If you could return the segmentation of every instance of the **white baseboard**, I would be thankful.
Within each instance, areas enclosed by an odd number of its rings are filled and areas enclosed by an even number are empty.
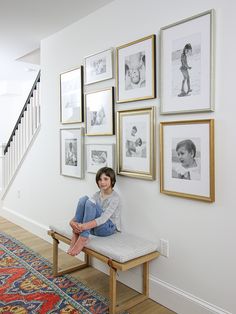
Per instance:
[[[150,298],[163,305],[174,311],[179,314],[234,314],[230,312],[217,306],[199,298],[172,285],[153,276],[150,276]]]
[[[150,278],[150,298],[179,314],[233,314],[233,313],[218,307],[176,287],[151,275]],[[51,243],[51,237],[47,236],[48,227],[39,223],[5,207],[3,207],[0,211],[1,216],[18,225],[45,240]],[[141,269],[139,267],[126,272],[118,272],[118,280],[136,290],[140,291],[141,287]],[[108,273],[108,267],[94,258],[92,265],[99,270],[105,273]],[[65,250],[67,248],[62,245],[61,248]]]

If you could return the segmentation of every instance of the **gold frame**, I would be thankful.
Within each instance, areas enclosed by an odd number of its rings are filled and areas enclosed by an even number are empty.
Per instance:
[[[107,136],[114,135],[114,87],[108,87],[110,88],[105,88],[103,89],[90,92],[85,93],[84,96],[85,117],[86,131],[86,136]],[[110,132],[104,133],[88,133],[87,116],[87,101],[86,99],[87,95],[96,94],[105,91],[110,91],[111,95],[111,103],[107,105],[111,106],[111,115],[112,113],[111,122],[112,124]],[[110,120],[109,118],[108,120]]]
[[[189,17],[161,28],[160,31],[160,62],[159,66],[160,70],[160,76],[159,83],[160,93],[161,107],[160,114],[164,115],[171,114],[191,113],[196,112],[205,112],[214,111],[215,91],[215,75],[214,71],[215,63],[215,9],[209,10],[196,15]],[[166,104],[164,102],[164,91],[166,79],[164,76],[164,67],[167,65],[164,61],[164,56],[166,53],[164,50],[163,42],[164,40],[164,32],[176,27],[182,24],[192,22],[190,21],[196,20],[202,17],[209,15],[210,23],[210,27],[209,34],[210,32],[209,44],[210,48],[209,49],[209,59],[210,57],[209,66],[209,91],[208,95],[209,103],[209,107],[196,108],[190,103],[189,105],[190,109],[168,110],[165,108]],[[166,103],[169,103],[167,99]]]
[[[156,42],[155,38],[156,38],[155,34],[153,34],[123,45],[116,48],[116,102],[119,103],[129,102],[141,100],[156,98]],[[124,99],[121,100],[119,94],[120,94],[119,89],[119,51],[128,47],[150,39],[152,40],[152,70],[151,68],[152,74],[152,84],[151,82],[152,89],[152,93],[149,95],[140,97],[136,97]]]
[[[214,155],[214,119],[205,119],[203,120],[187,120],[181,121],[161,122],[160,125],[160,192],[166,194],[181,197],[203,201],[210,202],[215,202],[215,178]],[[209,124],[209,186],[209,195],[207,196],[187,193],[183,193],[175,191],[165,190],[164,174],[164,136],[164,126],[177,125],[175,126],[182,125],[190,125],[193,124]]]
[[[117,174],[125,176],[133,177],[141,179],[150,180],[155,180],[156,172],[155,163],[156,157],[155,134],[155,107],[146,107],[148,108],[143,108],[124,110],[117,111]],[[150,156],[149,163],[150,167],[150,171],[146,172],[138,171],[132,171],[128,169],[124,169],[123,164],[122,137],[123,123],[122,122],[123,117],[131,115],[140,115],[148,113],[150,118],[149,120],[150,124],[150,129],[149,127],[150,135],[150,150],[149,154]]]
[[[60,75],[60,122],[61,124],[65,124],[82,123],[84,120],[84,112],[83,95],[83,66],[81,65],[80,67],[74,68],[68,71],[62,72]],[[61,80],[62,82],[62,77],[63,75],[78,70],[80,70],[80,74],[81,80],[80,84],[81,92],[81,99],[80,118],[81,116],[80,120],[73,120],[66,122],[67,121],[63,121],[62,108],[62,85]]]

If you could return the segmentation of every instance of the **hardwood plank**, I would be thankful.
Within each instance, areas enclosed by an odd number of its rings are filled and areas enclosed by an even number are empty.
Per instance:
[[[52,244],[51,244],[18,226],[12,223],[1,217],[0,218],[0,227],[2,231],[12,236],[41,255],[47,259],[52,263]],[[101,272],[90,266],[84,269],[77,271],[70,275],[82,282],[86,285],[95,290],[102,295],[109,298],[109,276]],[[174,314],[176,313],[170,310],[150,299],[147,300],[129,309],[129,314]],[[117,281],[117,295],[118,303],[121,303],[139,294],[136,291]],[[59,257],[60,263],[59,267],[65,268],[73,266],[78,266],[79,260],[70,256],[61,250],[59,248]]]

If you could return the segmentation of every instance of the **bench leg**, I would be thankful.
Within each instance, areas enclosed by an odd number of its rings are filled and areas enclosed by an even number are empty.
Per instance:
[[[53,276],[55,277],[70,273],[87,267],[89,266],[89,258],[88,254],[85,253],[85,259],[83,263],[77,266],[72,267],[59,271],[58,264],[58,250],[59,240],[53,237]]]
[[[109,287],[110,299],[109,310],[109,314],[115,314],[116,312],[116,306],[117,300],[116,302],[117,287],[116,276],[117,270],[111,267],[110,268],[110,278]]]
[[[143,295],[145,295],[148,299],[149,295],[149,262],[147,262],[143,264]]]

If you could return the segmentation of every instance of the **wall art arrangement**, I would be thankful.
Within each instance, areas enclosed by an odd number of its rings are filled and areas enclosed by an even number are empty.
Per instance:
[[[110,79],[113,77],[113,49],[109,49],[86,57],[85,57],[84,61],[85,71],[85,85],[86,85],[100,81]]]
[[[96,173],[100,168],[105,167],[109,167],[113,168],[115,167],[114,162],[114,145],[112,144],[87,144],[86,147],[86,152],[87,168],[87,172]]]
[[[61,110],[60,111],[61,123],[78,123],[83,122],[83,67],[82,67],[60,74],[60,105]]]
[[[161,95],[161,113],[164,114],[190,112],[213,111],[214,105],[214,9],[167,26],[161,29]]]
[[[155,98],[155,85],[156,87],[155,78],[155,34],[147,37],[137,40],[119,47],[116,50],[116,61],[117,73],[116,71],[117,79],[117,95],[116,99],[117,103],[127,102],[146,99]]]
[[[113,78],[113,53],[116,52],[116,100],[117,106],[136,101],[147,101],[156,97],[156,36],[153,34],[115,48],[111,48],[88,56],[84,58],[84,83],[83,79],[83,66],[60,75],[61,95],[61,123],[82,123],[85,115],[85,135],[89,137],[96,137],[96,143],[86,143],[86,171],[95,174],[100,167],[108,166],[116,169],[118,175],[147,180],[155,180],[156,173],[155,164],[156,158],[155,135],[155,107],[147,104],[131,109],[116,108],[116,121],[114,121],[114,87],[107,87],[103,89],[96,89],[83,92],[83,87]],[[160,115],[194,113],[214,111],[214,33],[215,13],[213,9],[171,24],[160,29],[160,66],[158,70],[160,85]],[[169,195],[210,202],[215,201],[214,180],[214,119],[209,119],[160,122],[160,192]],[[83,178],[83,143],[84,137],[82,128],[60,129],[61,153],[61,175]],[[101,136],[113,136],[116,130],[116,145],[102,141]]]
[[[85,104],[86,126],[86,135],[113,135],[114,133],[114,92],[114,88],[107,88],[109,89],[100,90],[95,92],[87,93],[85,95]]]
[[[78,178],[82,178],[83,176],[83,128],[71,129],[60,129],[60,154],[61,156],[60,161],[61,175],[74,177]]]
[[[208,119],[206,120],[178,121],[170,122],[160,122],[160,129],[161,161],[161,192],[167,194],[206,201],[211,202],[215,201],[214,184],[214,119]]]
[[[149,108],[143,108],[139,109],[118,111],[117,114],[117,161],[117,170],[118,174],[144,179],[151,180],[155,179],[155,159],[154,134],[155,136],[154,127],[154,106]]]

